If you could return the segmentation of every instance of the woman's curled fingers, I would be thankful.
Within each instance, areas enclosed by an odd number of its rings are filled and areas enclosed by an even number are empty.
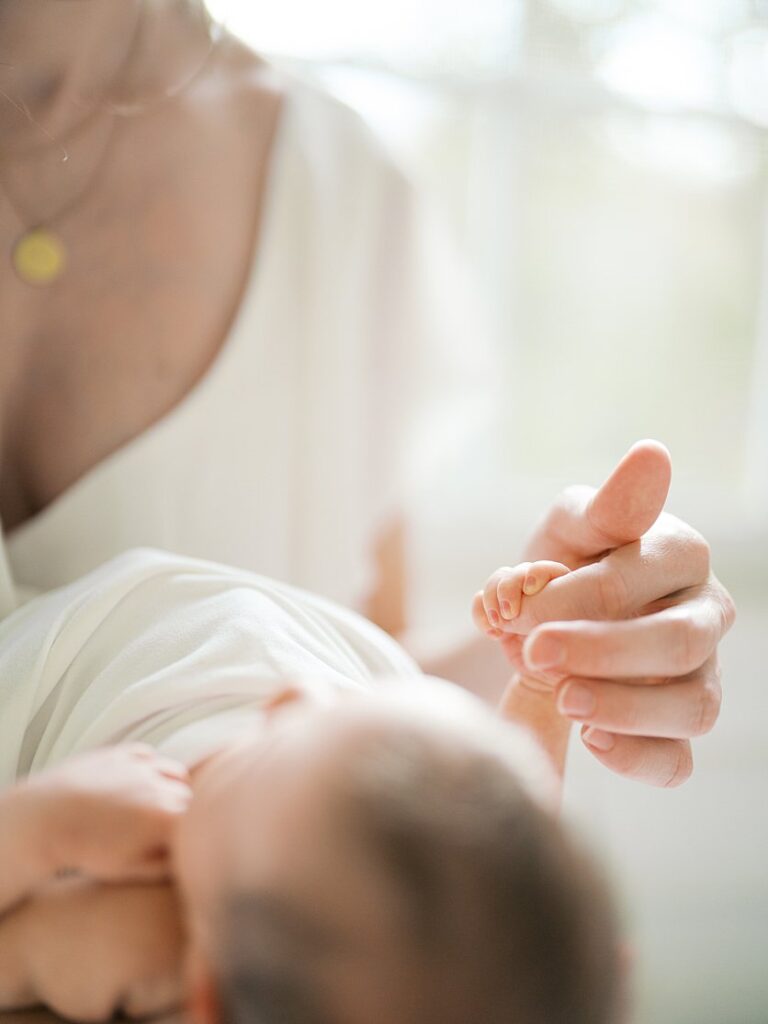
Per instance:
[[[719,714],[722,697],[718,659],[714,655],[699,670],[679,678],[648,678],[622,682],[590,678],[568,677],[558,685],[556,701],[559,712],[576,722],[586,723],[601,730],[628,735],[675,739],[688,739],[705,734],[713,728]]]

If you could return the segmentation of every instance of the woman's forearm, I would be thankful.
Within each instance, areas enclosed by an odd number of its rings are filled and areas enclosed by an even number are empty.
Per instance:
[[[478,637],[436,659],[421,659],[422,667],[426,672],[458,683],[497,708],[502,718],[525,728],[533,734],[548,756],[561,783],[564,775],[567,750],[572,723],[557,712],[553,690],[515,674],[510,681],[510,666],[498,644],[488,642],[486,638]]]
[[[419,641],[406,634],[399,640],[419,663],[425,673],[457,683],[487,702],[495,706],[501,697],[510,676],[510,667],[499,644],[489,641],[486,637],[478,636],[466,639],[460,644],[441,650],[439,654],[427,653],[420,649]]]
[[[547,755],[557,776],[561,796],[566,763],[568,745],[572,723],[557,712],[553,690],[548,690],[516,674],[509,683],[498,706],[499,714],[506,720],[521,726],[530,732]]]

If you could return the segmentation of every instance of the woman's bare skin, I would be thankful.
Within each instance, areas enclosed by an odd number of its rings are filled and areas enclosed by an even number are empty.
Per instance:
[[[245,287],[258,237],[263,194],[282,98],[278,80],[265,62],[229,36],[215,47],[203,72],[182,95],[133,117],[117,117],[107,158],[88,192],[60,225],[71,257],[63,278],[42,290],[19,281],[6,258],[0,271],[0,307],[3,311],[3,343],[0,361],[0,515],[7,531],[34,515],[111,452],[132,439],[177,404],[207,370],[225,340]],[[39,214],[66,203],[98,160],[113,115],[100,113],[70,139],[67,126],[83,117],[83,107],[61,98],[54,104],[28,103],[42,124],[56,136],[60,130],[71,159],[61,165],[59,145],[46,145],[46,137],[0,102],[0,123],[4,123],[3,174],[26,209]],[[95,18],[91,5],[28,5],[10,0],[0,13],[0,27],[7,30],[0,60],[12,56],[22,74],[28,61],[45,64],[45,55],[26,53],[27,35],[9,36],[16,20],[62,19],[61,31],[84,32],[77,22]],[[206,48],[199,21],[177,17],[165,57],[181,78],[198,65]],[[0,188],[0,251],[9,253],[23,226]],[[103,3],[97,17],[104,19],[105,51],[124,38],[109,18],[123,18],[132,5]],[[5,72],[0,87],[27,103],[24,80]],[[32,145],[37,147],[31,156],[16,155]]]

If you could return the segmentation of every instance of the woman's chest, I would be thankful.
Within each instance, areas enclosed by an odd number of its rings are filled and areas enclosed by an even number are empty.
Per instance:
[[[135,437],[173,408],[208,370],[226,340],[250,276],[258,232],[269,151],[277,106],[265,106],[250,133],[211,124],[204,145],[183,134],[177,147],[160,149],[154,159],[137,160],[136,153],[146,153],[151,137],[126,142],[122,175],[87,207],[65,235],[69,261],[64,275],[53,287],[32,290],[14,278],[11,270],[0,274],[0,306],[3,310],[5,343],[0,358],[1,441],[0,472],[0,514],[7,530],[22,522],[49,503],[98,462]]]

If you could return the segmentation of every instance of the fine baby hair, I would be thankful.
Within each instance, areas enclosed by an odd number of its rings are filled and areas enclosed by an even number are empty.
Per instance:
[[[337,793],[337,828],[345,834],[348,849],[362,851],[386,886],[396,925],[394,966],[381,963],[382,986],[389,989],[382,1003],[372,991],[367,1014],[358,1021],[339,1010],[335,960],[347,953],[318,947],[281,902],[266,892],[234,892],[220,911],[218,984],[226,1024],[448,1024],[616,1024],[620,994],[617,924],[605,883],[587,855],[550,812],[531,796],[516,757],[507,756],[511,735],[489,714],[482,742],[466,744],[438,743],[417,728],[380,730],[350,752],[344,780]]]

